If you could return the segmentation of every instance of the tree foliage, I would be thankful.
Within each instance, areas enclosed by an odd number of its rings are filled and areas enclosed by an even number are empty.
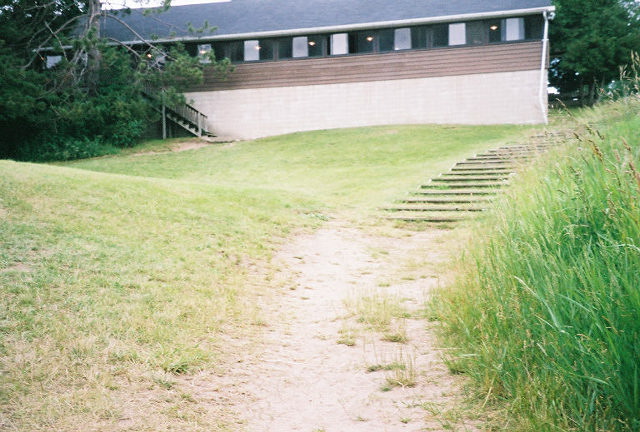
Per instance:
[[[638,3],[633,0],[555,0],[556,18],[550,28],[551,48],[552,46],[551,84],[565,94],[576,92],[588,103],[593,103],[596,96],[596,88],[605,86],[618,77],[620,67],[629,63],[631,58],[631,52],[640,50],[640,23],[638,17]]]
[[[0,157],[27,160],[71,159],[91,156],[111,151],[115,147],[132,146],[145,131],[149,123],[158,118],[153,102],[145,93],[150,87],[165,95],[169,102],[184,102],[183,90],[203,79],[203,66],[196,58],[189,55],[181,44],[159,46],[148,40],[134,47],[100,39],[99,20],[119,18],[111,12],[102,10],[98,0],[0,0]],[[61,61],[53,67],[46,67],[46,54],[60,56]],[[225,70],[226,64],[219,65],[212,59],[213,65]]]

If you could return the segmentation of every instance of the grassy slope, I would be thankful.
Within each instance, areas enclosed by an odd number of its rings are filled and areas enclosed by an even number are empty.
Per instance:
[[[443,171],[462,156],[522,136],[527,128],[512,126],[480,127],[431,126],[399,126],[341,130],[333,130],[289,135],[242,143],[228,147],[218,147],[169,155],[150,155],[100,159],[76,162],[72,166],[93,170],[203,182],[250,190],[256,188],[288,191],[320,201],[329,206],[373,207],[398,196],[425,179],[428,174]]]
[[[0,377],[0,429],[15,430],[176,430],[187,431],[224,429],[223,413],[212,411],[211,403],[201,404],[179,385],[179,376],[214,367],[225,355],[225,334],[238,337],[248,323],[261,323],[254,301],[267,281],[252,278],[268,260],[274,247],[295,228],[319,223],[317,216],[326,207],[341,210],[345,204],[370,209],[447,166],[450,161],[523,134],[523,127],[459,128],[433,127],[398,127],[302,134],[173,154],[111,157],[73,163],[74,167],[98,171],[0,161],[0,357],[3,373]]]
[[[640,176],[640,101],[637,97],[579,113],[578,123],[591,125],[578,139],[569,141],[568,146],[524,177],[487,223],[480,227],[474,238],[483,240],[463,265],[467,270],[453,290],[440,295],[440,311],[453,344],[461,348],[458,357],[452,359],[453,367],[468,373],[480,384],[488,401],[491,395],[508,402],[508,414],[502,427],[512,430],[557,430],[638,431],[640,427]]]

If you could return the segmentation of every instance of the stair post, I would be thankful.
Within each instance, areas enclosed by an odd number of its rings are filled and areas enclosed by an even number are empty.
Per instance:
[[[166,140],[167,136],[166,119],[166,106],[163,99],[162,108],[162,139],[165,140]]]
[[[202,135],[202,116],[198,111],[197,120],[197,125],[198,133],[198,137],[201,137]]]

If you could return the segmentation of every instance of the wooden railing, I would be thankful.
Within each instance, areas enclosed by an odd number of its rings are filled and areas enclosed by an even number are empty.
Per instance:
[[[196,128],[198,132],[197,134],[199,137],[202,136],[202,131],[206,128],[207,120],[207,116],[196,109],[192,106],[186,103],[181,105],[175,106],[167,106],[166,108],[174,113],[179,117],[188,122]]]
[[[167,118],[175,122],[190,132],[200,137],[207,132],[207,116],[199,111],[194,107],[186,103],[177,105],[169,105],[165,103],[161,94],[164,90],[155,88],[147,84],[143,89],[144,94],[161,106],[163,139],[167,138],[166,127],[166,122]],[[181,120],[176,122],[175,119],[171,119],[167,114],[171,114]],[[181,121],[188,124],[182,124]]]

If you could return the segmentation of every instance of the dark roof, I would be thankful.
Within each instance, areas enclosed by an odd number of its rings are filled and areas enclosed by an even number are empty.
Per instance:
[[[462,15],[497,14],[512,11],[547,8],[551,7],[551,0],[231,0],[233,1],[171,7],[168,11],[157,14],[143,14],[143,9],[133,9],[130,15],[119,16],[144,39],[199,38],[187,30],[189,22],[194,28],[202,27],[206,21],[218,29],[199,36],[203,38],[230,38],[234,35],[272,34],[314,29],[319,31],[346,26],[361,26],[408,21],[422,20],[426,21]],[[133,41],[141,39],[116,20],[108,19],[103,24],[103,36],[123,41]]]

